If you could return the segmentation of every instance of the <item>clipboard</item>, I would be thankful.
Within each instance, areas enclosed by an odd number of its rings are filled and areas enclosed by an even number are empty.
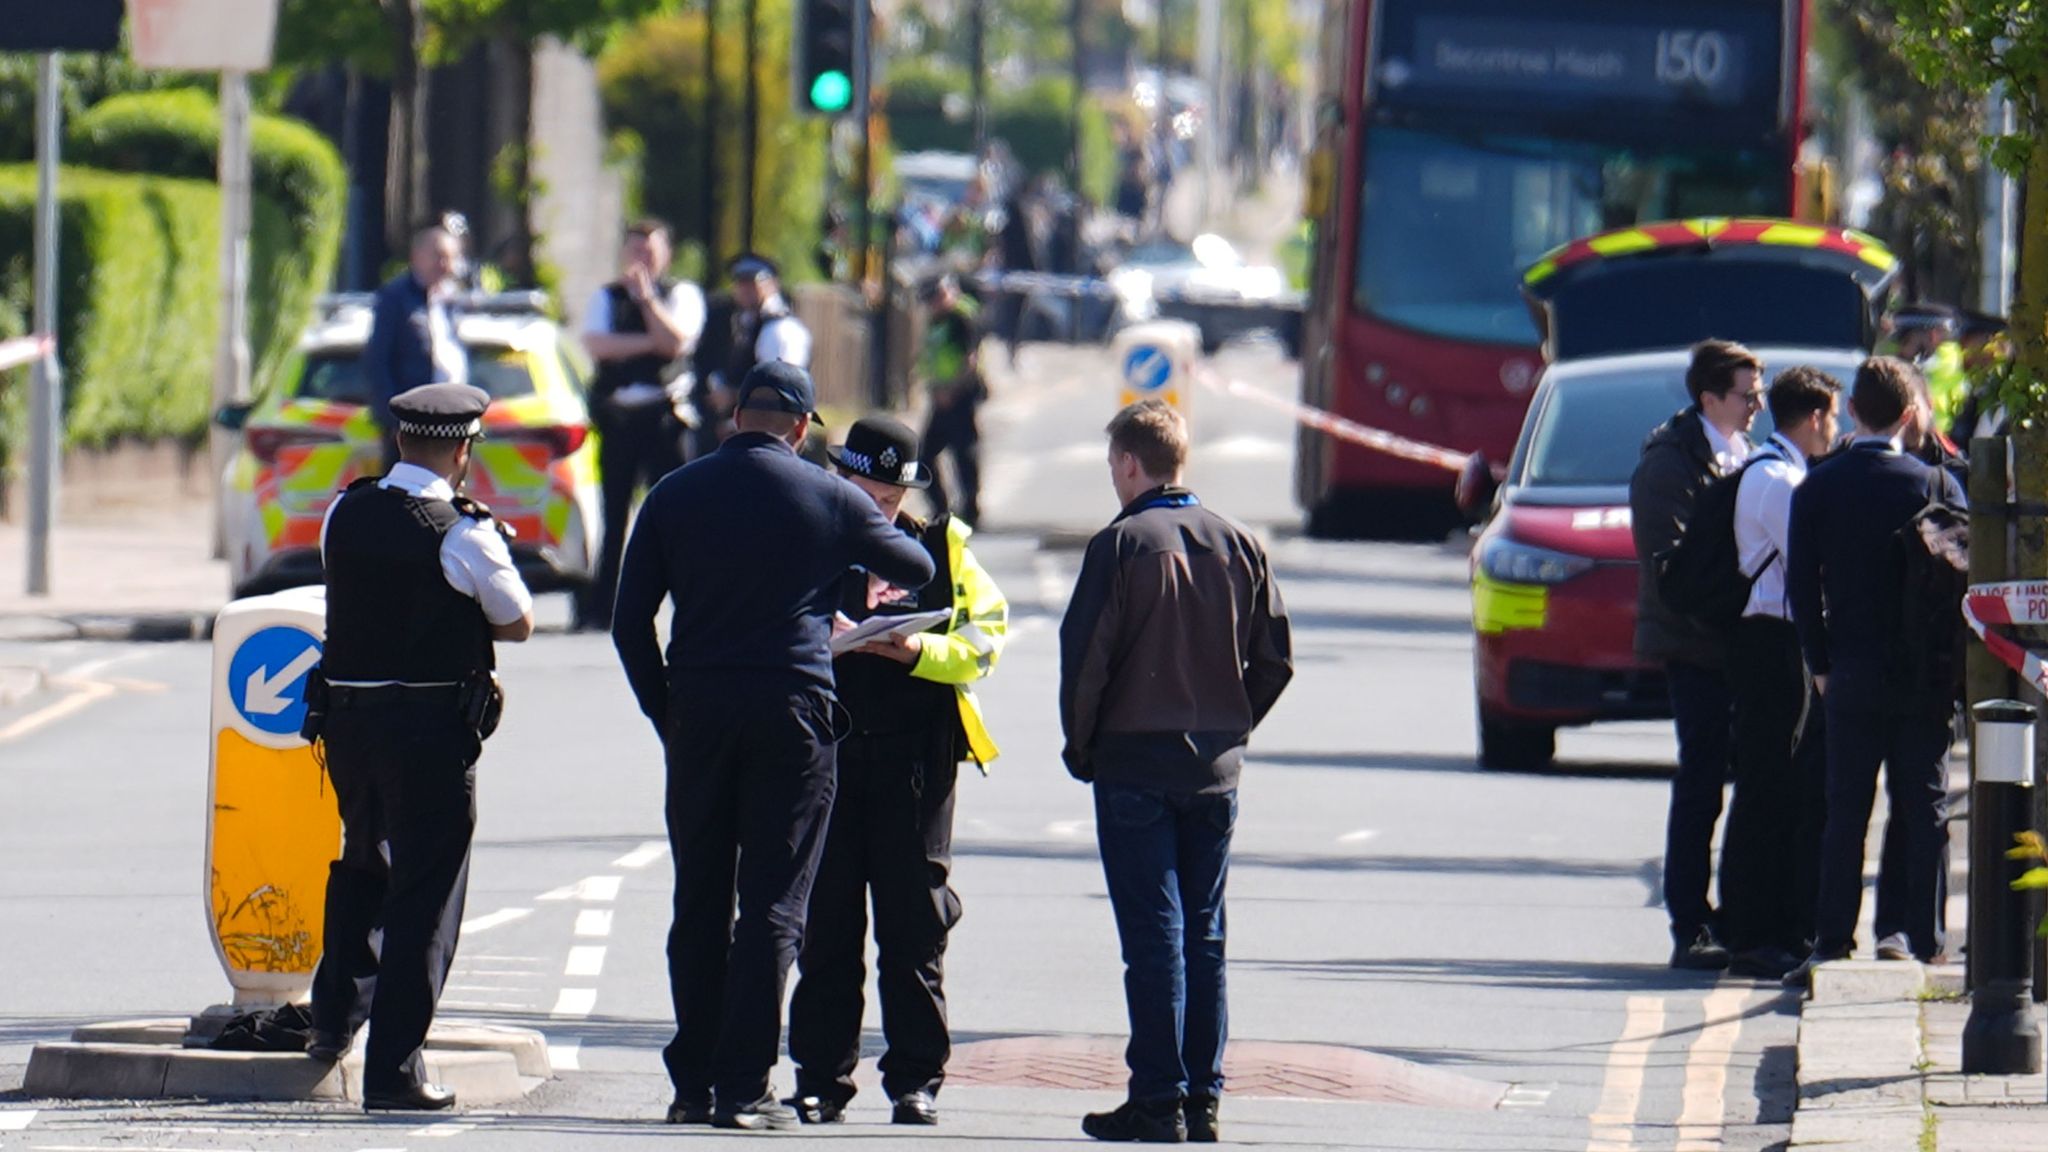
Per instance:
[[[926,631],[935,626],[946,623],[953,616],[950,610],[940,609],[902,615],[881,615],[873,616],[831,639],[830,650],[834,656],[841,655],[872,641],[893,637],[904,637]]]

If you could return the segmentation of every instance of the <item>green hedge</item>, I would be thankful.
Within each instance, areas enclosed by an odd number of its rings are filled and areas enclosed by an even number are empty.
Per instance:
[[[337,151],[312,128],[287,118],[257,114],[251,128],[252,181],[255,192],[250,255],[249,330],[254,387],[262,391],[289,356],[310,317],[316,297],[330,285],[345,216],[347,190],[345,169]],[[72,125],[66,158],[74,163],[123,172],[152,173],[212,181],[218,173],[219,114],[215,99],[205,91],[190,89],[118,95],[102,101]]]
[[[67,168],[60,174],[60,267],[58,335],[64,367],[68,440],[75,444],[100,444],[126,436],[149,438],[198,436],[209,416],[217,305],[220,198],[215,185],[196,181]],[[32,165],[0,165],[0,298],[18,302],[30,297],[36,181]],[[19,441],[19,409],[0,433],[0,452]]]

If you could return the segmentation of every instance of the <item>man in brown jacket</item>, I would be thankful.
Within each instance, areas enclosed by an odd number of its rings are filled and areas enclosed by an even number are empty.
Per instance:
[[[1264,551],[1247,530],[1202,506],[1180,483],[1190,444],[1182,415],[1156,400],[1124,408],[1108,426],[1110,475],[1124,510],[1091,541],[1061,629],[1061,712],[1069,773],[1094,786],[1099,848],[1122,946],[1131,1031],[1129,1100],[1114,1111],[1087,1115],[1082,1130],[1099,1140],[1154,1142],[1216,1141],[1225,1036],[1224,894],[1239,775],[1248,735],[1273,706],[1292,675],[1288,621]]]

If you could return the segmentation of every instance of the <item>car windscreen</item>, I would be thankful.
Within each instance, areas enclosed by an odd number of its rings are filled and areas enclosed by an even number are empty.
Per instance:
[[[370,390],[357,349],[308,353],[298,387],[292,395],[296,399],[361,404],[369,403]],[[534,394],[536,388],[526,368],[523,354],[500,348],[471,348],[469,363],[469,382],[483,389],[496,401]]]
[[[1519,483],[1535,487],[1626,487],[1649,434],[1675,413],[1689,406],[1681,364],[1667,368],[1575,377],[1557,381],[1535,418]],[[1759,443],[1771,433],[1768,412],[1758,412],[1750,436]]]
[[[1711,337],[1747,343],[1850,348],[1865,346],[1868,304],[1861,288],[1839,269],[1804,266],[1786,261],[1721,262],[1676,258],[1644,258],[1620,263],[1561,289],[1550,303],[1552,356],[1560,360],[1686,346]]]

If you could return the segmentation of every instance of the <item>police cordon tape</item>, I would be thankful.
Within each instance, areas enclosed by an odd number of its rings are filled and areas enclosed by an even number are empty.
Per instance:
[[[1241,381],[1220,376],[1206,367],[1198,367],[1195,374],[1198,382],[1213,391],[1246,399],[1288,413],[1299,423],[1341,440],[1410,461],[1443,468],[1453,472],[1462,472],[1473,458],[1473,454],[1460,452],[1367,426],[1302,403],[1274,396]],[[1505,479],[1506,467],[1501,461],[1490,466],[1496,480]]]
[[[2048,626],[2048,581],[2018,581],[1975,585],[1968,589],[1962,608],[1966,623],[1990,653],[2041,691],[2048,694],[2048,666],[2039,655],[2013,640],[1990,631],[1991,626]]]
[[[0,372],[28,364],[48,356],[54,351],[55,343],[53,336],[45,334],[0,341]]]

